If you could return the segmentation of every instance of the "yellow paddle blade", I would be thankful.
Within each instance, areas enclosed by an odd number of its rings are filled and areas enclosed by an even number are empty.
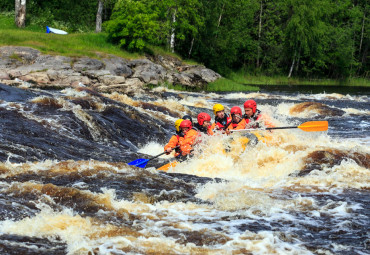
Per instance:
[[[298,128],[304,131],[309,132],[320,131],[324,131],[328,130],[328,121],[308,121],[310,122],[306,122],[298,126]]]
[[[165,165],[164,165],[157,169],[157,170],[166,171],[167,171],[171,168],[175,167],[179,162],[178,161],[174,161],[169,163]]]

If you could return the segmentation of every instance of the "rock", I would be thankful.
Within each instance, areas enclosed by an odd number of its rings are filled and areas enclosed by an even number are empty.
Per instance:
[[[72,59],[68,57],[60,56],[41,55],[37,57],[35,61],[35,64],[37,64],[45,69],[62,70],[71,69],[71,65]]]
[[[105,75],[106,76],[101,76],[98,78],[99,82],[105,85],[120,84],[126,83],[125,82],[125,77],[121,76]]]
[[[99,70],[103,68],[104,68],[104,63],[100,61],[95,59],[85,58],[81,58],[76,61],[73,66],[73,70],[77,71],[78,72],[89,70]]]
[[[173,83],[178,84],[185,86],[194,87],[197,85],[193,84],[192,78],[187,74],[181,73],[173,73],[172,78],[173,76]]]
[[[89,77],[91,79],[99,79],[99,77],[113,74],[108,70],[104,70],[106,69],[102,70],[90,70],[81,72],[81,74],[82,74]]]
[[[6,72],[2,70],[0,70],[0,80],[10,80],[11,79],[7,72]]]
[[[138,93],[142,93],[144,92],[143,87],[144,83],[137,78],[130,78],[126,80],[124,84],[119,84],[105,85],[99,84],[101,85],[96,87],[99,92],[119,92],[133,95]]]
[[[133,94],[144,92],[144,84],[159,84],[165,82],[191,87],[201,87],[210,82],[217,80],[221,76],[215,72],[200,65],[183,65],[178,58],[169,56],[157,56],[150,59],[139,59],[130,61],[113,55],[105,58],[102,61],[85,57],[83,58],[73,58],[61,56],[42,55],[38,50],[26,47],[18,47],[6,46],[0,48],[0,80],[5,81],[12,79],[21,79],[22,86],[41,86],[61,87],[76,86],[83,84],[88,87],[96,88],[102,91],[112,92],[116,91]],[[13,84],[19,84],[18,80]]]
[[[36,58],[41,54],[38,50],[28,47],[8,46],[3,46],[5,47],[0,47],[0,56],[10,58],[14,58],[19,60],[23,63],[25,64],[29,64],[33,63]]]
[[[131,76],[133,72],[131,68],[128,65],[129,61],[126,60],[122,58],[117,57],[113,57],[108,59],[103,59],[103,61],[105,65],[105,69],[111,71],[109,72],[113,75],[123,76],[126,78]]]
[[[212,70],[204,67],[205,66],[189,66],[191,67],[184,69],[185,73],[197,75],[198,77],[207,83],[216,81],[218,79],[222,76]]]
[[[86,85],[90,85],[91,81],[88,77],[84,76],[83,77],[80,73],[76,73],[70,70],[71,71],[58,71],[48,70],[48,72],[47,73],[51,82],[50,85],[64,87],[70,86],[73,84],[77,84],[81,83]]]
[[[141,65],[149,65],[153,64],[153,62],[147,59],[135,59],[137,60],[133,60],[128,63],[128,66],[132,68],[134,68]]]
[[[134,78],[138,78],[144,82],[146,83],[159,82],[164,81],[164,78],[166,74],[166,70],[160,65],[150,62],[150,64],[142,65],[138,66],[135,70],[133,75],[131,76]]]
[[[22,81],[29,82],[34,84],[43,85],[48,84],[50,81],[48,76],[46,72],[34,72],[36,73],[31,73],[24,76],[19,77],[19,79],[24,80]]]
[[[14,68],[22,65],[22,61],[21,63],[20,61],[16,59],[12,59],[7,57],[0,57],[0,69],[5,69]]]
[[[156,62],[161,65],[167,69],[174,70],[178,67],[182,65],[181,61],[177,58],[169,56],[162,56],[158,55],[156,58],[155,62]]]
[[[47,73],[49,77],[50,81],[56,81],[65,79],[71,76],[81,76],[81,74],[77,72],[75,72],[71,69],[67,70],[47,70]]]
[[[33,64],[31,65],[19,66],[19,67],[9,70],[8,73],[12,78],[15,78],[27,75],[28,74],[36,72],[40,72],[47,71],[47,69],[43,66],[39,64]]]

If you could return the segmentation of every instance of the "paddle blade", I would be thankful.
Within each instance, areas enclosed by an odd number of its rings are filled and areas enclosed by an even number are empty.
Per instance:
[[[131,162],[128,163],[128,165],[137,166],[135,167],[145,168],[145,167],[147,164],[149,160],[150,159],[139,159],[135,160]]]
[[[179,162],[178,161],[174,161],[169,163],[165,165],[164,165],[157,169],[157,170],[166,171],[167,171],[171,168],[175,167]]]
[[[297,127],[300,129],[307,132],[324,131],[328,130],[328,121],[309,121],[304,123]]]

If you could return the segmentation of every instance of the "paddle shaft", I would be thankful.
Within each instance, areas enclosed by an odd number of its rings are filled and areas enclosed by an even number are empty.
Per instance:
[[[296,126],[293,127],[280,127],[264,128],[248,129],[230,130],[232,131],[230,132],[234,132],[249,131],[262,131],[276,129],[286,129],[299,128]]]
[[[156,158],[166,153],[166,152],[167,151],[163,152],[153,157],[148,159],[149,160],[155,159]],[[175,149],[181,146],[177,146],[171,149]]]
[[[251,129],[232,130],[232,132],[239,131],[257,131],[283,129],[289,129],[298,128],[302,130],[307,132],[318,131],[326,131],[328,128],[328,122],[326,121],[310,121],[308,122],[302,123],[302,124],[298,126],[278,127],[261,128]]]

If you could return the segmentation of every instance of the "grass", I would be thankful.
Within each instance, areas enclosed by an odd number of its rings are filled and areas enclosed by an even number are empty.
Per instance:
[[[60,55],[71,57],[80,57],[85,56],[99,59],[105,57],[110,54],[129,59],[134,59],[142,57],[142,54],[126,52],[122,50],[117,46],[107,42],[107,34],[103,33],[74,33],[66,35],[50,34],[46,34],[46,29],[31,25],[23,29],[16,28],[13,16],[5,15],[0,14],[0,46],[6,46],[6,45],[31,47],[40,50],[43,54]]]
[[[240,71],[232,73],[228,76],[229,79],[242,84],[261,85],[306,85],[329,86],[353,86],[366,87],[370,87],[370,80],[363,78],[349,78],[344,80],[324,79],[307,79],[293,78],[289,78],[285,76],[276,76],[272,77],[268,76],[253,76]]]
[[[166,82],[158,85],[154,85],[150,84],[146,86],[151,89],[160,86],[175,90],[182,91],[192,91],[197,92],[201,91],[214,92],[225,92],[246,91],[258,91],[259,89],[258,87],[247,85],[241,84],[225,78],[221,78],[213,82],[209,83],[209,84],[202,88],[196,87],[192,88],[192,87],[185,86],[177,84],[170,84]]]
[[[230,91],[258,91],[259,89],[258,87],[249,85],[242,84],[242,83],[225,78],[221,78],[213,82],[212,82],[207,85],[205,90],[211,92]]]

